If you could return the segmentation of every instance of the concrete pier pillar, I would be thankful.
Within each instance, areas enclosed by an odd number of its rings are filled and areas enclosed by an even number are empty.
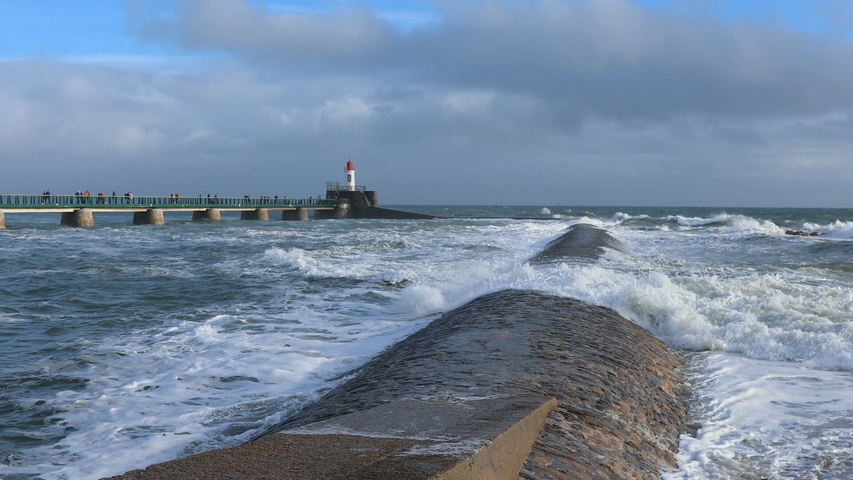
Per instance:
[[[219,209],[210,208],[203,211],[197,211],[193,212],[193,220],[204,220],[221,221],[221,214]]]
[[[295,210],[282,210],[282,220],[286,220],[305,221],[309,220],[308,209],[300,207]]]
[[[144,212],[134,212],[133,223],[139,225],[144,225],[148,224],[153,225],[164,225],[165,223],[163,209],[149,209]]]
[[[336,219],[350,218],[352,216],[353,212],[351,205],[348,199],[340,199],[337,205],[334,210],[332,217]]]
[[[241,212],[241,220],[258,220],[265,221],[269,220],[269,216],[268,209],[264,208],[260,208],[253,211],[245,211]]]
[[[5,229],[6,227],[4,213],[3,211],[0,211],[0,229]]]
[[[85,227],[94,226],[94,221],[92,211],[89,209],[83,208],[68,212],[62,213],[61,222],[62,226]]]

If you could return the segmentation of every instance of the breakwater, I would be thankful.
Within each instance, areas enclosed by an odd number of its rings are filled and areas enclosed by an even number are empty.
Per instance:
[[[486,465],[503,473],[492,478],[657,478],[667,468],[674,468],[680,433],[685,430],[686,419],[676,354],[661,341],[612,310],[575,300],[524,290],[504,290],[480,297],[436,320],[351,373],[351,378],[312,404],[245,446],[202,454],[129,472],[115,479],[172,478],[177,475],[216,479],[219,471],[265,472],[268,478],[382,478],[378,473],[408,472],[405,478],[448,478],[435,472],[452,471],[467,457],[476,458],[483,445],[499,443],[500,435],[469,431],[470,418],[487,418],[511,431],[529,431],[550,397],[555,400],[523,455],[515,472],[504,466]],[[601,245],[613,246],[615,240],[604,230],[576,226],[546,248],[551,259],[558,253],[591,258],[601,254]],[[428,417],[417,430],[404,433],[400,418]],[[431,435],[427,424],[453,418],[453,425]],[[462,437],[475,448],[460,448],[460,429],[474,437]],[[510,408],[493,405],[494,399],[505,399],[516,406]],[[450,462],[445,470],[435,470],[436,457]],[[412,453],[412,442],[420,442],[426,453]],[[462,469],[473,479],[475,460]],[[374,452],[376,458],[362,459],[364,450]],[[371,423],[367,434],[355,426]],[[306,452],[313,463],[306,467]],[[459,408],[470,413],[459,417]]]
[[[549,414],[518,474],[523,478],[658,478],[663,470],[674,467],[679,435],[685,428],[686,416],[678,373],[679,359],[665,344],[611,310],[574,300],[527,291],[508,290],[486,295],[448,313],[367,363],[348,381],[255,441],[264,448],[209,452],[201,458],[176,460],[114,478],[129,479],[173,478],[178,471],[196,478],[216,478],[212,473],[236,468],[255,468],[261,457],[275,456],[278,466],[299,465],[301,453],[314,450],[317,439],[297,429],[406,401],[439,404],[464,404],[485,399],[529,397],[556,398],[556,407]],[[378,430],[365,438],[383,437],[407,440],[394,428],[382,429],[381,421]],[[384,419],[420,414],[402,408],[384,412]],[[346,472],[337,478],[375,478]],[[296,478],[283,469],[276,478]],[[328,462],[348,461],[340,456],[329,456]],[[336,436],[320,438],[327,444],[334,444]],[[340,429],[324,433],[340,436]],[[410,455],[407,461],[424,461]],[[369,448],[367,439],[359,447]],[[294,431],[300,434],[282,437]]]
[[[557,397],[558,405],[547,421],[522,472],[531,479],[552,476],[567,478],[654,478],[662,469],[673,467],[680,429],[685,423],[685,409],[678,392],[677,357],[668,347],[634,324],[610,310],[574,300],[525,291],[508,290],[485,295],[445,315],[377,357],[362,368],[356,376],[277,428],[281,431],[405,398],[486,398],[492,396],[536,395]]]
[[[587,224],[581,223],[573,225],[563,234],[556,239],[548,243],[543,250],[531,259],[531,263],[538,264],[574,258],[580,260],[594,260],[604,253],[607,248],[625,253],[631,252],[627,246],[604,229]]]

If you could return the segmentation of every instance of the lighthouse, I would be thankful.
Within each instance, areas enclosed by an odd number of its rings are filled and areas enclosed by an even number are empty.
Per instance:
[[[346,171],[347,191],[356,191],[355,174],[355,169],[350,158],[347,163],[345,171]]]

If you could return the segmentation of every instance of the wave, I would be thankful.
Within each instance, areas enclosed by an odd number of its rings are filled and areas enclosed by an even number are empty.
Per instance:
[[[610,221],[615,224],[627,221],[634,220],[649,219],[651,216],[644,214],[636,215],[632,215],[625,213],[621,212],[617,212],[611,219]]]
[[[784,235],[785,229],[780,227],[770,220],[761,220],[750,217],[736,215],[731,217],[725,228],[730,232],[745,232],[750,233],[754,232],[763,233],[771,235]]]
[[[817,232],[822,237],[837,240],[853,240],[853,222],[844,222],[836,220],[836,221],[826,225],[822,225],[808,222],[804,223],[802,230],[812,232]]]
[[[641,259],[634,257],[618,257],[596,265],[561,264],[553,266],[534,282],[543,290],[611,308],[652,332],[671,346],[692,351],[722,351],[742,354],[755,359],[802,363],[825,369],[853,371],[853,329],[849,325],[849,312],[853,305],[853,296],[844,288],[813,278],[812,272],[760,273],[745,276],[734,272],[706,272],[704,266],[686,267],[686,272],[673,273],[664,265],[643,264],[630,271],[619,271],[619,262],[624,267]]]
[[[704,226],[718,224],[726,224],[730,217],[728,214],[722,213],[710,218],[694,217],[685,217],[681,215],[671,215],[663,217],[662,220],[669,221],[675,221],[680,226],[691,227]]]

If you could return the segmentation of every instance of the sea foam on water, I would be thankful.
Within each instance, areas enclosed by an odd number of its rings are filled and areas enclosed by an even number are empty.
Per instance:
[[[97,217],[95,228],[69,229],[36,215],[30,223],[0,231],[0,260],[4,274],[0,319],[8,341],[0,344],[0,381],[4,386],[4,427],[0,427],[1,477],[17,478],[85,479],[111,475],[194,452],[238,444],[318,398],[354,368],[438,316],[481,295],[509,288],[556,294],[612,308],[685,353],[698,432],[682,438],[679,469],[666,478],[851,478],[850,378],[853,361],[853,211],[627,208],[546,209],[563,214],[561,220],[457,219],[393,221],[244,222],[226,216],[222,222],[194,222],[167,217],[164,227],[135,227],[120,215]],[[631,251],[607,253],[596,260],[570,259],[534,266],[527,261],[572,224],[582,222],[606,228]],[[510,217],[535,217],[542,207],[477,207],[476,212]],[[793,237],[782,232],[789,228],[820,232],[818,237]],[[468,208],[441,207],[436,214],[472,211]]]

